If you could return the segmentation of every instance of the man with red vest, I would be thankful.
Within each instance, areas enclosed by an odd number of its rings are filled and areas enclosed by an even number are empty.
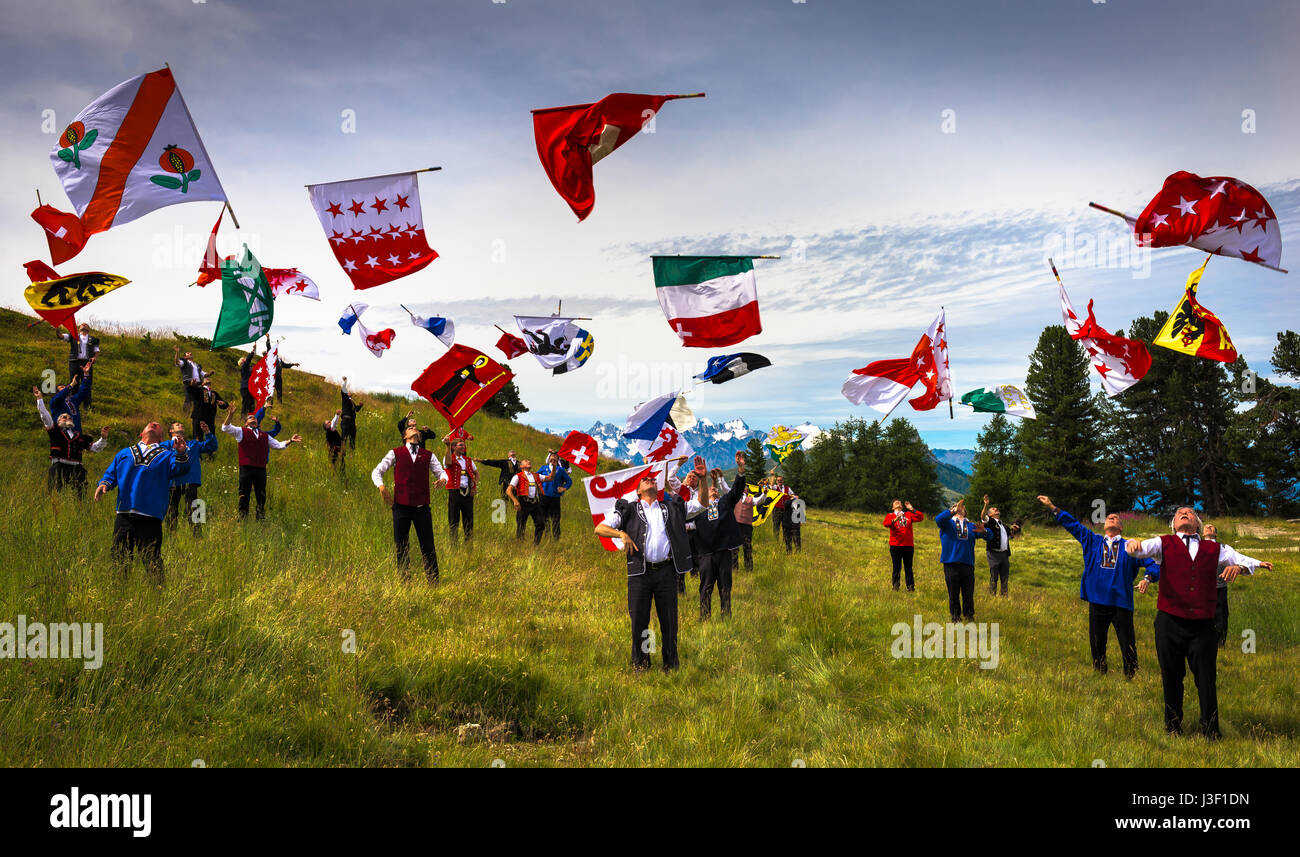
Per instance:
[[[507,493],[516,508],[517,540],[523,539],[528,519],[534,519],[534,545],[540,545],[544,530],[544,523],[541,509],[542,483],[552,481],[554,477],[553,472],[543,477],[531,472],[531,460],[526,458],[519,461],[519,469],[508,485]]]
[[[1200,730],[1209,739],[1221,738],[1217,702],[1217,639],[1214,621],[1217,599],[1217,577],[1232,582],[1245,567],[1272,568],[1270,563],[1257,561],[1239,554],[1230,547],[1200,537],[1202,521],[1193,509],[1184,506],[1176,511],[1171,522],[1172,534],[1140,541],[1127,540],[1125,551],[1135,558],[1150,557],[1160,563],[1159,590],[1155,623],[1155,647],[1162,675],[1166,732],[1181,734],[1183,714],[1183,679],[1189,666],[1197,688],[1200,706]],[[1139,591],[1145,593],[1154,576],[1147,574],[1139,584]]]
[[[459,523],[463,530],[466,543],[472,538],[474,519],[474,510],[473,506],[478,486],[478,475],[474,460],[467,454],[467,442],[462,439],[453,439],[443,464],[447,474],[446,487],[448,491],[448,517],[450,536],[453,543],[457,541],[457,527]]]
[[[79,500],[84,498],[87,475],[82,459],[84,451],[99,452],[105,446],[109,430],[107,426],[102,427],[98,441],[75,428],[72,417],[66,413],[60,414],[56,424],[45,405],[38,387],[32,387],[37,409],[50,441],[50,464],[47,481],[49,491],[61,490],[68,484],[74,485]]]
[[[392,507],[393,529],[397,562],[403,573],[404,578],[409,579],[409,529],[414,525],[425,565],[426,577],[430,583],[436,583],[439,577],[430,506],[430,472],[437,477],[441,486],[446,487],[449,479],[448,474],[435,456],[421,445],[421,431],[412,420],[404,423],[404,445],[390,450],[372,472],[372,480],[379,490],[383,500]],[[390,468],[395,468],[394,489],[391,496],[382,477]]]
[[[302,440],[300,435],[294,433],[288,442],[281,442],[260,429],[257,413],[246,413],[244,428],[230,425],[230,421],[235,409],[232,403],[221,426],[222,431],[234,437],[238,447],[239,476],[238,503],[239,517],[247,518],[251,491],[255,492],[257,504],[256,519],[261,521],[265,516],[266,488],[266,471],[270,449],[283,449]]]

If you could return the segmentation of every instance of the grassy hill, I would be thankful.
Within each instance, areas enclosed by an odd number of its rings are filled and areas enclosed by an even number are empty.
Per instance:
[[[892,593],[882,516],[810,511],[802,554],[788,558],[765,526],[756,535],[755,571],[737,573],[732,621],[698,621],[693,578],[681,607],[681,669],[673,674],[631,672],[625,578],[620,558],[599,548],[581,489],[565,501],[563,541],[516,544],[512,514],[494,516],[490,486],[477,499],[477,538],[469,547],[448,544],[442,498],[433,509],[444,582],[438,587],[403,582],[393,564],[390,516],[369,480],[369,471],[395,439],[394,420],[407,406],[390,397],[365,397],[357,450],[343,478],[330,474],[319,423],[337,408],[337,389],[320,378],[290,370],[281,419],[308,442],[271,455],[268,521],[240,523],[235,517],[235,449],[227,442],[203,473],[210,520],[199,540],[184,530],[165,537],[166,584],[153,589],[138,564],[123,581],[108,563],[113,504],[45,494],[46,450],[29,391],[47,366],[64,375],[66,345],[7,311],[0,327],[10,358],[0,370],[0,460],[6,474],[0,506],[0,620],[103,622],[106,648],[100,670],[69,660],[0,660],[0,765],[31,765],[297,766],[608,765],[963,765],[1092,765],[1300,765],[1300,713],[1294,676],[1300,645],[1300,598],[1294,573],[1300,526],[1218,521],[1226,541],[1279,567],[1232,586],[1233,643],[1219,660],[1224,741],[1165,737],[1151,629],[1155,598],[1139,599],[1139,676],[1095,676],[1088,662],[1086,606],[1078,600],[1079,546],[1057,529],[1030,529],[1014,547],[1010,598],[993,600],[977,585],[977,620],[1000,623],[1000,659],[993,670],[959,659],[908,660],[891,657],[894,623],[946,619],[946,600],[933,525],[918,525],[917,593]],[[87,428],[111,424],[115,449],[135,438],[144,419],[181,416],[171,339],[107,336]],[[522,426],[478,416],[470,422],[473,455],[539,454],[554,439]],[[233,387],[234,356],[216,359],[218,390]],[[1238,634],[1247,627],[1257,635],[1258,653],[1242,654]],[[94,480],[109,460],[107,452],[87,459]],[[1195,693],[1188,684],[1188,716],[1196,717]],[[436,424],[427,405],[419,420]]]

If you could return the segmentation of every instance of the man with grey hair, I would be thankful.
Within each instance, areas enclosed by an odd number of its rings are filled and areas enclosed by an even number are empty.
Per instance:
[[[1231,548],[1200,536],[1202,521],[1191,507],[1179,507],[1171,520],[1172,534],[1140,541],[1127,540],[1124,551],[1136,558],[1150,557],[1160,563],[1159,591],[1155,621],[1155,647],[1162,675],[1166,731],[1176,735],[1182,733],[1184,676],[1189,666],[1197,688],[1200,706],[1200,731],[1211,740],[1221,738],[1217,700],[1217,643],[1214,621],[1218,577],[1230,583],[1245,568],[1271,568],[1271,564],[1243,556]],[[1149,573],[1139,584],[1139,591],[1145,593],[1152,577]]]

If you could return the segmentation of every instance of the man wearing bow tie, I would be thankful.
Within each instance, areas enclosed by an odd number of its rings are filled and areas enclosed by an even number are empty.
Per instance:
[[[936,516],[935,523],[940,532],[941,556],[948,593],[950,617],[952,622],[974,622],[973,596],[974,586],[974,540],[986,531],[980,522],[973,525],[966,519],[964,500],[958,500],[952,507]]]
[[[1271,564],[1243,556],[1227,546],[1199,536],[1203,522],[1191,507],[1180,507],[1171,520],[1171,534],[1138,542],[1130,539],[1125,546],[1128,555],[1139,558],[1149,557],[1158,561],[1161,567],[1155,626],[1155,646],[1162,674],[1166,731],[1177,735],[1182,732],[1184,675],[1189,666],[1197,689],[1200,706],[1200,731],[1209,739],[1221,738],[1217,700],[1217,642],[1214,624],[1218,577],[1230,583],[1246,568],[1272,568]],[[1145,593],[1151,580],[1145,578],[1139,584],[1139,591]]]
[[[415,425],[414,420],[404,422],[404,445],[389,451],[372,472],[372,480],[379,490],[382,499],[392,507],[393,529],[397,562],[403,573],[404,578],[409,579],[409,531],[414,524],[425,566],[426,579],[431,583],[437,583],[439,576],[430,508],[430,474],[436,476],[441,487],[447,487],[448,475],[436,457],[421,445],[421,429]],[[391,495],[382,477],[390,468],[395,468],[394,489]]]

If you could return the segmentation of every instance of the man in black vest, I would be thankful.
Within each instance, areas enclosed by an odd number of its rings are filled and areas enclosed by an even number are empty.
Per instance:
[[[217,415],[219,409],[224,410],[230,406],[211,386],[208,377],[213,373],[207,372],[203,383],[196,388],[194,408],[191,414],[196,439],[203,437],[205,431],[201,426],[206,423],[209,427],[217,425]],[[215,452],[200,451],[198,454],[201,459],[205,455],[211,460],[215,458]]]
[[[46,484],[50,491],[61,490],[68,484],[73,485],[77,492],[78,499],[84,499],[84,490],[88,480],[82,457],[85,451],[98,452],[105,446],[109,430],[107,426],[102,428],[98,440],[76,429],[71,416],[66,413],[59,415],[56,422],[45,406],[39,388],[32,387],[37,409],[50,441],[50,465]]]
[[[986,528],[982,536],[987,541],[986,554],[989,565],[990,574],[989,595],[997,595],[1000,580],[1001,595],[1007,595],[1009,571],[1010,540],[1020,534],[1020,526],[1017,522],[1009,527],[1000,521],[1000,508],[989,506],[989,496],[983,495],[984,508],[980,517]]]
[[[355,450],[356,436],[356,425],[355,418],[358,411],[362,409],[362,403],[353,400],[348,389],[347,379],[344,375],[341,390],[341,401],[339,429],[342,436],[348,443],[350,449]]]
[[[628,603],[632,634],[632,661],[634,669],[648,669],[651,663],[650,654],[656,649],[655,640],[649,627],[651,604],[653,600],[663,638],[662,645],[663,670],[671,670],[679,666],[677,646],[677,578],[692,571],[692,558],[686,530],[687,504],[671,492],[660,493],[656,478],[646,476],[638,483],[636,500],[617,499],[615,507],[594,530],[599,537],[622,540],[628,576]]]
[[[91,335],[89,325],[83,322],[79,327],[79,336],[74,337],[64,331],[59,333],[60,338],[68,341],[70,347],[68,364],[69,368],[69,384],[83,376],[85,368],[98,356],[100,350],[98,338]],[[85,397],[82,403],[85,407],[91,406],[90,379],[87,375],[85,379]]]
[[[426,576],[430,583],[437,583],[439,575],[430,509],[430,473],[437,477],[442,488],[446,486],[448,477],[438,458],[420,445],[420,429],[411,421],[404,426],[404,445],[390,450],[372,472],[372,480],[379,490],[382,499],[392,507],[393,529],[397,562],[405,578],[409,580],[409,529],[414,525],[424,561]],[[384,472],[395,467],[394,491],[391,496],[383,480]]]
[[[700,502],[699,493],[695,497],[702,510],[694,519],[696,547],[700,574],[700,620],[704,621],[710,619],[713,588],[717,586],[722,617],[726,618],[731,616],[732,548],[740,545],[741,537],[734,515],[735,506],[744,494],[744,453],[738,451],[735,456],[737,470],[736,479],[724,496],[719,486],[723,479],[720,469],[714,469],[711,474],[711,484],[707,489],[707,502]]]
[[[507,497],[510,484],[520,469],[520,463],[512,449],[504,459],[479,459],[479,463],[494,467],[500,470],[499,481],[501,496]]]

